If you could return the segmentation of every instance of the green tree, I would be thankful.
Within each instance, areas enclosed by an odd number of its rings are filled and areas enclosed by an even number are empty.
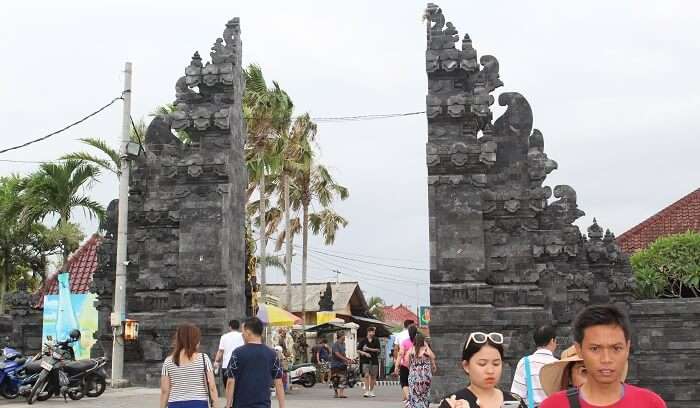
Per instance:
[[[381,297],[373,296],[368,299],[368,303],[369,313],[376,319],[382,321],[384,320],[384,310],[385,302]]]
[[[633,254],[630,258],[631,265],[635,273],[638,295],[645,298],[664,297],[700,297],[700,233],[689,231],[685,233],[667,236],[658,239],[646,249]]]
[[[63,227],[59,232],[65,232],[74,210],[81,209],[91,217],[96,217],[101,220],[104,216],[105,211],[102,205],[92,199],[86,194],[89,189],[96,181],[101,171],[97,166],[80,160],[69,159],[58,163],[43,163],[37,172],[33,174],[23,183],[21,197],[22,205],[21,218],[23,222],[32,223],[43,221],[52,215],[57,218],[56,226]],[[63,246],[63,264],[66,262],[71,249],[67,242]]]
[[[278,83],[273,81],[273,85],[269,89],[259,65],[251,64],[244,72],[246,83],[246,88],[243,99],[243,109],[248,127],[247,140],[245,150],[246,163],[249,175],[248,199],[257,186],[260,197],[259,202],[259,213],[262,218],[260,232],[260,248],[261,288],[264,297],[266,281],[266,253],[267,237],[265,227],[267,223],[265,217],[267,213],[266,207],[267,199],[266,174],[276,174],[282,169],[283,155],[282,157],[283,142],[280,136],[289,126],[293,109],[293,103],[285,91],[281,89]]]

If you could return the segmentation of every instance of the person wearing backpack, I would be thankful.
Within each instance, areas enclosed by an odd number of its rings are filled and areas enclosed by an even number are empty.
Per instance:
[[[549,325],[544,325],[536,329],[533,338],[538,349],[532,354],[522,358],[518,363],[515,372],[511,388],[511,392],[519,396],[528,403],[528,408],[536,408],[547,396],[542,387],[540,379],[540,371],[544,365],[559,361],[554,357],[553,353],[557,346],[555,329]]]
[[[630,350],[630,325],[627,315],[615,305],[595,305],[585,308],[575,319],[573,330],[574,341],[577,353],[583,360],[586,371],[586,381],[580,387],[558,392],[543,401],[540,408],[666,408],[665,402],[655,392],[624,383],[623,377],[626,371]]]

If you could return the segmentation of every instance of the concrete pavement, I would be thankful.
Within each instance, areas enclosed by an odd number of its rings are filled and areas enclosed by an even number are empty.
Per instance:
[[[399,408],[403,407],[401,400],[401,392],[399,386],[390,386],[378,387],[375,391],[377,398],[362,398],[364,392],[360,386],[346,391],[347,399],[333,399],[333,391],[326,386],[318,384],[310,389],[296,388],[293,392],[287,395],[287,408],[320,408],[324,407],[343,408],[357,408],[359,403],[364,408],[394,407]],[[158,408],[159,398],[159,389],[153,389],[132,387],[123,389],[108,389],[100,398],[84,398],[78,401],[73,401],[69,399],[67,404],[60,398],[54,398],[48,401],[34,403],[39,408],[56,408],[60,407],[67,408],[95,407],[106,408]],[[0,399],[0,406],[11,408],[27,406],[26,399],[19,398],[15,400],[8,400]],[[221,399],[216,407],[223,408],[226,400]],[[272,408],[278,408],[277,401],[273,399]]]

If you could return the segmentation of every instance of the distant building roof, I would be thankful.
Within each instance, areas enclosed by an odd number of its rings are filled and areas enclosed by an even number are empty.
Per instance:
[[[75,252],[71,255],[68,261],[68,271],[70,275],[70,291],[74,294],[82,294],[89,293],[94,273],[98,267],[97,250],[101,242],[101,238],[98,234],[94,234]],[[45,283],[40,292],[40,298],[38,307],[43,307],[43,299],[44,295],[58,294],[58,284],[57,275],[53,275]]]
[[[700,187],[694,191],[672,204],[658,212],[654,215],[624,233],[617,238],[618,245],[626,252],[630,254],[646,248],[657,239],[664,236],[691,231],[700,232]]]
[[[393,306],[384,306],[383,310],[384,316],[384,321],[389,324],[393,326],[403,326],[403,322],[406,320],[413,320],[417,325],[418,321],[418,316],[412,311],[407,307],[402,304],[395,307]]]
[[[360,289],[358,282],[342,282],[338,285],[332,282],[332,297],[334,304],[334,310],[342,312],[349,304],[352,309],[360,309],[367,310],[368,308],[364,295]],[[322,293],[325,292],[327,283],[307,283],[305,309],[308,312],[319,311],[319,301]],[[286,284],[266,284],[267,290],[269,294],[278,298],[281,306],[285,306],[286,292]],[[290,312],[295,313],[301,312],[301,283],[296,283],[291,285],[292,297],[292,303]],[[355,299],[352,298],[355,294]]]

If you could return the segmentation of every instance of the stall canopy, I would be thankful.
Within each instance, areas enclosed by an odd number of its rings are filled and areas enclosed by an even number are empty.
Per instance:
[[[264,324],[271,326],[279,326],[288,327],[301,323],[301,319],[285,310],[275,306],[266,304],[260,304],[257,316]]]
[[[366,331],[368,327],[373,326],[376,328],[376,337],[389,337],[391,333],[387,324],[382,321],[372,318],[354,315],[349,315],[337,314],[346,320],[348,320],[359,325],[358,332],[358,338],[366,337]]]

